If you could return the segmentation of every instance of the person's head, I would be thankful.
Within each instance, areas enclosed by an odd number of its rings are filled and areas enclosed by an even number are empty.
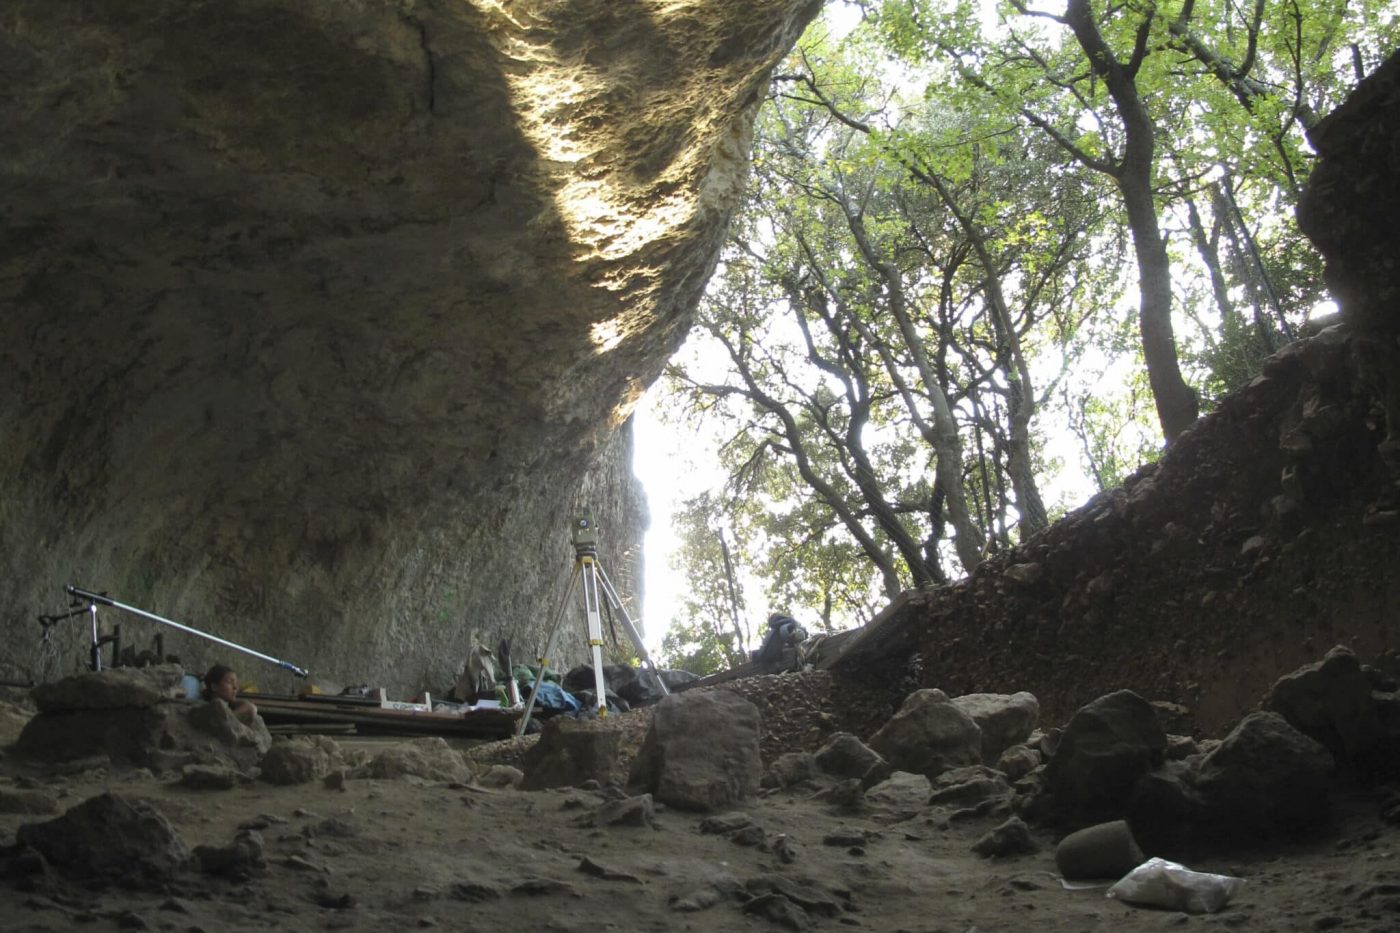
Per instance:
[[[236,674],[231,668],[221,664],[215,664],[206,674],[203,680],[205,700],[219,697],[230,704],[236,697],[239,685]]]

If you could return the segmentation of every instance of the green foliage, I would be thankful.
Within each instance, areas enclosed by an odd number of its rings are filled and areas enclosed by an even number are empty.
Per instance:
[[[725,527],[742,576],[768,608],[791,608],[809,625],[839,627],[867,618],[897,589],[958,574],[943,468],[952,466],[981,549],[1014,544],[1037,484],[1077,464],[1097,489],[1109,488],[1159,453],[1153,405],[1137,334],[1137,264],[1117,181],[1128,157],[1125,112],[1071,35],[1064,3],[1034,13],[1017,2],[1002,3],[993,19],[984,4],[949,0],[888,0],[863,4],[867,21],[840,40],[815,27],[782,68],[758,121],[748,197],[699,313],[697,340],[711,347],[709,364],[668,376],[681,418],[703,420],[726,437],[720,456],[728,486],[688,507],[682,572],[690,582],[684,626],[667,637],[667,654],[699,671],[742,660],[749,635],[735,632],[727,589],[717,588],[715,528]],[[1082,6],[1113,55],[1129,65],[1154,141],[1150,192],[1170,259],[1173,317],[1186,375],[1209,402],[1253,377],[1262,359],[1325,298],[1319,259],[1292,219],[1310,158],[1304,129],[1341,100],[1358,79],[1353,62],[1372,69],[1400,37],[1394,10],[1377,2],[1174,3]],[[955,463],[934,428],[938,396],[946,397],[958,442]]]

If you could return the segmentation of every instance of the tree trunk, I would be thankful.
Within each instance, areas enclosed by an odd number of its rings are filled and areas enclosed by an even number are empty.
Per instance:
[[[945,492],[949,519],[955,528],[954,545],[964,572],[969,573],[980,563],[983,533],[973,520],[968,508],[962,479],[963,453],[957,424],[943,387],[936,378],[924,347],[910,317],[902,280],[898,269],[877,254],[868,238],[861,219],[847,210],[846,215],[851,231],[866,262],[878,273],[886,288],[890,308],[913,361],[932,411],[932,433],[936,456],[935,473]]]
[[[1065,21],[1071,27],[1094,72],[1102,77],[1123,123],[1125,138],[1122,160],[1114,176],[1125,203],[1139,275],[1139,333],[1148,376],[1164,437],[1169,443],[1194,423],[1199,412],[1198,398],[1181,377],[1171,318],[1172,301],[1170,260],[1161,232],[1152,189],[1152,175],[1155,155],[1154,124],[1136,88],[1135,73],[1146,50],[1151,15],[1140,25],[1134,55],[1127,65],[1119,61],[1105,42],[1086,0],[1069,0]]]

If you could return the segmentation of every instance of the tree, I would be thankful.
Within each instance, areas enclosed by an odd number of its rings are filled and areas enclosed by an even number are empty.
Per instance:
[[[987,550],[1011,545],[1013,527],[1028,535],[1046,526],[1046,510],[1036,485],[1030,423],[1039,400],[1024,339],[1046,314],[1059,314],[1074,291],[1069,274],[1098,212],[1095,205],[1076,195],[1082,186],[1039,172],[1039,141],[988,138],[969,159],[961,143],[967,125],[936,102],[872,122],[861,73],[831,51],[813,47],[798,56],[778,98],[760,123],[753,198],[764,210],[737,218],[721,270],[701,308],[700,327],[728,359],[728,378],[702,379],[679,375],[700,406],[733,424],[730,466],[735,485],[778,502],[801,487],[819,507],[788,512],[766,530],[790,541],[822,542],[838,526],[875,569],[887,598],[909,585],[936,584],[975,567]],[[1026,192],[1035,192],[1034,210],[1026,212]],[[812,151],[825,152],[825,162],[813,164]],[[953,528],[950,554],[944,526]]]
[[[689,585],[682,599],[684,624],[671,626],[663,640],[662,650],[667,666],[704,675],[739,665],[746,660],[750,635],[741,622],[743,601],[742,592],[723,569],[728,561],[726,541],[716,523],[724,519],[713,495],[701,495],[689,501],[675,520],[682,544],[675,569],[683,574]]]
[[[824,620],[845,619],[905,587],[941,583],[1044,527],[1051,512],[1039,490],[1057,460],[1078,459],[1104,489],[1159,452],[1148,414],[1169,441],[1195,420],[1199,387],[1208,403],[1247,378],[1323,297],[1319,261],[1291,221],[1292,206],[1309,164],[1303,129],[1343,95],[1395,34],[1395,18],[1376,17],[1377,1],[1235,5],[1209,0],[1111,5],[1069,0],[1049,12],[1012,0],[996,25],[981,21],[979,8],[958,0],[874,0],[861,4],[867,23],[837,44],[812,31],[780,73],[758,122],[749,204],[734,221],[719,271],[700,310],[700,335],[723,353],[725,366],[671,374],[692,411],[723,427],[727,491],[711,505],[734,532],[738,560],[764,581],[770,606],[800,598]]]

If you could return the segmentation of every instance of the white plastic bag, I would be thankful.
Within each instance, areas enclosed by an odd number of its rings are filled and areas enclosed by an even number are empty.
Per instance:
[[[1134,905],[1181,911],[1194,914],[1217,912],[1225,906],[1243,883],[1243,879],[1227,876],[1192,871],[1179,864],[1159,858],[1152,858],[1140,865],[1108,889],[1106,896]]]

